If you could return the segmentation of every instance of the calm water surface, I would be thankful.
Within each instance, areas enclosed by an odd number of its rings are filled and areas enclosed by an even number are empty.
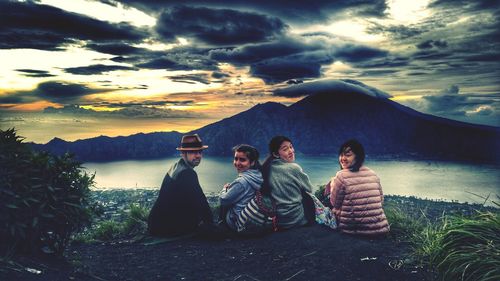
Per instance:
[[[483,203],[484,199],[470,193],[499,200],[495,197],[500,195],[500,166],[495,165],[431,161],[402,161],[372,160],[368,159],[365,164],[376,172],[380,177],[384,193],[389,194],[411,196],[433,199],[455,200],[465,202]],[[159,188],[167,169],[179,158],[167,158],[156,160],[146,160],[138,161],[134,160],[103,163],[86,163],[82,166],[87,168],[88,172],[95,173],[96,189],[108,189],[119,188],[123,189],[136,188]],[[230,182],[237,176],[231,158],[212,157],[206,156],[196,169],[202,186],[206,194],[217,193],[225,183]],[[315,187],[326,184],[338,170],[337,158],[323,157],[306,157],[302,156],[296,160],[309,176],[311,181]]]

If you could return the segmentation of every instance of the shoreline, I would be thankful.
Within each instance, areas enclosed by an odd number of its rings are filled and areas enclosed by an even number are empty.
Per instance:
[[[493,206],[475,203],[452,201],[427,199],[414,196],[384,195],[385,200],[384,205],[393,204],[409,214],[418,215],[422,214],[421,210],[426,210],[433,219],[448,213],[455,213],[460,212],[465,215],[471,215],[475,210],[496,211],[500,211],[500,208]],[[158,195],[159,189],[107,189],[105,190],[91,190],[91,197],[104,206],[105,210],[104,219],[116,218],[122,216],[121,212],[123,212],[129,209],[130,204],[137,204],[148,209],[152,207]],[[212,208],[218,204],[218,197],[214,194],[210,194],[206,196],[209,203]]]

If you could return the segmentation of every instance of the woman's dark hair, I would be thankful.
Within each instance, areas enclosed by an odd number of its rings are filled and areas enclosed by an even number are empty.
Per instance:
[[[365,152],[363,147],[361,143],[355,139],[350,139],[341,145],[338,155],[339,157],[346,152],[347,148],[351,148],[350,149],[355,155],[355,161],[354,165],[350,167],[350,171],[357,172],[363,164],[365,159]]]
[[[233,152],[241,152],[245,153],[245,154],[250,161],[255,163],[249,168],[259,170],[261,169],[261,165],[259,161],[259,154],[258,150],[254,147],[250,145],[246,144],[240,144],[232,148]]]
[[[289,143],[293,142],[287,137],[283,136],[279,135],[281,136],[276,136],[271,139],[268,146],[269,150],[269,154],[266,159],[262,165],[262,169],[261,169],[263,177],[263,184],[261,190],[262,194],[270,194],[269,178],[270,166],[272,161],[275,157],[274,154],[277,154],[282,143],[286,141],[291,142]]]

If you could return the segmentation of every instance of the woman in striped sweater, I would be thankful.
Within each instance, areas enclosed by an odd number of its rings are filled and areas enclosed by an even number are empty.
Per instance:
[[[237,226],[236,222],[240,214],[245,207],[255,195],[260,188],[263,181],[260,169],[259,157],[259,153],[256,148],[246,144],[242,144],[233,148],[234,154],[233,164],[239,176],[232,182],[224,185],[224,186],[220,193],[220,203],[223,210],[224,221],[232,230],[237,231]]]

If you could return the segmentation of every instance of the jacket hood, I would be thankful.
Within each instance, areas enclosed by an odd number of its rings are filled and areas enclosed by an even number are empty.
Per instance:
[[[259,170],[253,169],[249,169],[239,174],[240,175],[240,179],[248,182],[248,183],[253,189],[258,190],[260,189],[263,182],[263,179],[262,174]]]

